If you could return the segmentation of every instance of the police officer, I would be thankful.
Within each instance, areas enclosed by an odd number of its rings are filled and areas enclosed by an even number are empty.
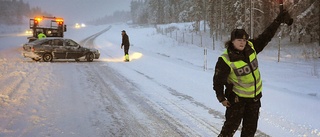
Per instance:
[[[39,40],[40,39],[46,38],[46,35],[41,31],[37,33],[39,34],[37,35]]]
[[[231,33],[231,40],[227,41],[225,45],[227,49],[223,53],[218,59],[216,64],[215,71],[213,78],[213,88],[216,92],[217,99],[222,105],[226,107],[225,117],[225,121],[221,131],[218,137],[232,137],[238,128],[242,120],[241,137],[253,137],[257,129],[258,118],[259,116],[259,111],[261,104],[260,99],[262,96],[262,81],[258,65],[257,56],[272,39],[281,23],[286,23],[291,26],[290,20],[288,21],[291,17],[286,11],[279,14],[275,20],[265,29],[263,33],[258,36],[258,38],[248,40],[248,35],[244,29],[234,29]]]
[[[124,46],[124,49],[125,61],[129,61],[129,54],[128,53],[130,44],[128,35],[127,35],[125,30],[123,30],[122,33],[122,41],[121,48],[122,50]]]

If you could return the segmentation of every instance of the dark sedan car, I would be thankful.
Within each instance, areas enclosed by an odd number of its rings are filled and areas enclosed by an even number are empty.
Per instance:
[[[60,38],[45,38],[43,39],[34,41],[23,45],[23,56],[26,57],[30,58],[36,61],[40,61],[41,59],[46,62],[50,62],[54,59],[74,59],[79,62],[81,58],[83,58],[88,61],[92,63],[93,59],[97,59],[100,57],[100,53],[97,49],[93,49],[80,46],[79,44],[74,41],[70,39]]]

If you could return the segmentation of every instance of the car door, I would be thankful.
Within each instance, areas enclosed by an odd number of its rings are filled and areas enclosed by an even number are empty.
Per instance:
[[[53,54],[55,58],[60,59],[65,59],[66,57],[67,50],[65,46],[64,47],[64,43],[63,39],[53,39],[51,43],[51,44],[53,48]]]
[[[65,46],[66,46],[68,51],[67,54],[67,58],[70,59],[75,59],[79,58],[83,56],[81,50],[80,45],[74,41],[70,39],[66,39],[65,42]]]
[[[52,52],[51,41],[52,40],[41,40],[44,41],[40,43],[42,44],[39,45],[39,52]]]

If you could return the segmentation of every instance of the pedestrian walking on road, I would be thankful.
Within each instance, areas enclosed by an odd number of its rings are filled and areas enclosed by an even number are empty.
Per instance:
[[[262,81],[258,65],[257,54],[260,53],[271,40],[275,34],[281,23],[292,24],[292,20],[288,12],[285,11],[280,13],[274,21],[255,39],[248,39],[249,37],[244,29],[234,29],[231,33],[231,39],[225,43],[226,49],[217,61],[213,78],[213,88],[216,92],[216,96],[219,102],[226,107],[225,117],[225,121],[221,131],[218,137],[232,137],[238,128],[242,120],[241,137],[254,137],[257,127],[259,115],[259,110],[261,106],[260,98],[262,97]]]
[[[124,56],[125,60],[124,58],[125,61],[129,61],[129,52],[128,54],[129,50],[130,44],[128,35],[127,34],[125,30],[123,30],[122,33],[122,40],[121,49],[125,48],[124,49]]]

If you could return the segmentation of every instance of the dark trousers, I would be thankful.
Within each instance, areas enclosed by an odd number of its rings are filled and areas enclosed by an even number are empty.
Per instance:
[[[124,46],[124,54],[127,55],[129,51],[129,46],[125,45]]]
[[[242,120],[242,126],[241,137],[254,137],[254,135],[257,129],[258,120],[259,116],[259,110],[261,106],[261,104],[260,99],[256,101],[252,99],[240,99],[240,102],[235,103],[231,103],[232,105],[226,109],[226,113],[225,114],[226,120],[218,137],[232,137],[238,128]]]

